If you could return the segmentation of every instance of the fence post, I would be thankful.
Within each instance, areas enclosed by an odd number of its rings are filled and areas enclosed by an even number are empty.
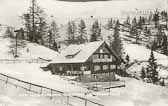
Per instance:
[[[7,85],[8,82],[8,78],[7,76],[6,83]]]
[[[50,99],[52,99],[52,88],[51,91],[51,95]]]
[[[29,92],[31,89],[31,84],[29,84]]]
[[[43,88],[41,86],[40,94],[42,94],[42,92]]]
[[[69,106],[69,95],[67,95],[67,106]]]
[[[85,106],[87,106],[87,93],[85,93],[86,98],[85,101]]]

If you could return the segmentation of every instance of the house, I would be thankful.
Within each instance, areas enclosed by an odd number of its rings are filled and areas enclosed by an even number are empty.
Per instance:
[[[112,50],[109,47],[106,43],[105,41],[95,41],[97,42],[92,42],[78,45],[72,44],[74,45],[69,45],[67,48],[61,51],[60,50],[60,55],[54,58],[47,66],[48,69],[54,74],[79,75],[90,74],[107,73],[111,72],[115,72],[120,64],[120,59],[116,53]]]

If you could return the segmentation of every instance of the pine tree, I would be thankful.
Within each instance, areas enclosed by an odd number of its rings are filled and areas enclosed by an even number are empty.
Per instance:
[[[135,27],[137,26],[137,21],[136,17],[134,18],[133,18],[132,22],[132,26]]]
[[[14,36],[13,29],[11,27],[7,27],[5,33],[5,37],[14,38]]]
[[[51,23],[49,30],[49,35],[48,33],[49,37],[49,42],[50,48],[53,48],[53,46],[56,40],[60,37],[59,34],[59,30],[56,22],[55,21],[54,19]]]
[[[87,36],[86,27],[84,20],[81,20],[79,25],[78,26],[79,40],[80,45],[81,44],[85,42],[87,42],[87,38],[86,34]]]
[[[52,49],[56,51],[58,51],[59,48],[57,42],[55,41],[54,40],[53,47]]]
[[[21,17],[23,21],[25,29],[27,33],[27,39],[30,41],[37,43],[44,43],[43,39],[44,41],[43,36],[46,34],[47,30],[47,25],[45,16],[46,16],[45,12],[38,6],[36,0],[32,0],[31,4],[32,2],[32,4],[29,8],[27,13],[24,13]]]
[[[123,46],[122,41],[120,37],[119,28],[118,30],[119,26],[119,20],[117,20],[114,30],[113,40],[111,45],[110,46],[121,58],[123,55],[122,51],[123,53]]]
[[[136,39],[135,43],[138,44],[139,37],[138,32],[137,25],[137,21],[135,17],[132,21],[132,27],[130,33],[131,35],[135,36],[135,41]]]
[[[143,20],[141,19],[143,19],[140,15],[138,22],[139,23],[137,23],[139,28],[142,29]]]
[[[128,16],[125,22],[125,25],[130,25],[130,17]]]
[[[155,23],[155,28],[157,28],[159,24],[159,15],[158,10],[156,10],[154,15],[153,16],[153,20]]]
[[[166,35],[164,33],[162,43],[162,50],[163,54],[167,55],[168,53],[168,44],[167,40],[168,40]]]
[[[69,44],[73,44],[76,43],[75,40],[75,35],[77,27],[76,28],[75,22],[68,22],[68,26],[67,30],[68,36],[68,42]]]
[[[112,19],[108,20],[107,26],[109,30],[110,29],[113,28],[113,19],[111,18]]]
[[[142,67],[140,75],[141,79],[144,79],[146,76],[145,68],[143,67]]]
[[[99,21],[95,21],[93,25],[92,24],[91,32],[91,36],[90,41],[92,42],[96,41],[101,40],[101,28],[98,22]]]
[[[151,52],[150,57],[148,61],[149,64],[146,69],[147,71],[147,78],[153,83],[154,83],[158,82],[158,78],[157,65],[156,60],[153,53],[153,49],[151,49]]]
[[[129,55],[127,53],[126,58],[127,63],[129,63],[130,59]]]

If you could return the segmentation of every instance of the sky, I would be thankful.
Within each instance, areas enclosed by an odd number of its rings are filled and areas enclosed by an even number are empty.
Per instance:
[[[130,10],[131,11],[136,11],[140,9],[143,9],[144,11],[151,10],[157,8],[164,8],[166,3],[166,0],[101,0],[92,0],[92,2],[80,2],[83,1],[89,1],[87,0],[37,0],[39,5],[40,6],[44,9],[48,16],[48,19],[50,19],[53,15],[55,19],[61,22],[61,21],[74,19],[75,18],[90,18],[90,16],[93,16],[97,18],[108,17],[121,17],[125,16],[126,17],[125,11],[127,11],[128,14]],[[31,0],[0,0],[0,23],[5,24],[7,24],[11,25],[18,26],[21,24],[21,21],[19,17],[20,16],[24,13],[25,13],[30,4]],[[74,2],[74,1],[78,1],[79,2]]]

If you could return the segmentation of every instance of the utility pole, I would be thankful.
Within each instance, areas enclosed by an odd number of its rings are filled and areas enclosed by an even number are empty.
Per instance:
[[[32,0],[32,27],[33,29],[32,30],[33,42],[36,42],[35,31],[35,0]]]
[[[16,32],[15,41],[16,39],[15,51],[15,56],[13,57],[17,58],[18,57],[17,52],[17,48],[18,44],[17,46],[18,42],[18,37],[17,39],[19,32],[20,34],[20,29],[18,30],[13,31]]]

